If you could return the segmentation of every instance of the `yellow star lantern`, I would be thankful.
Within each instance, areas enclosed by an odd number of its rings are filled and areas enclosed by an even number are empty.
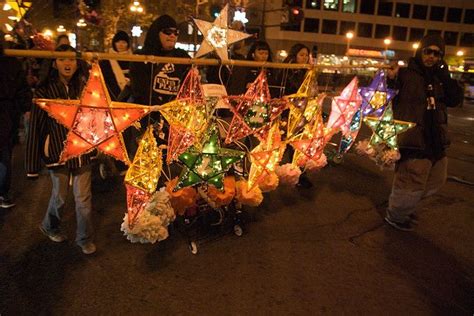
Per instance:
[[[156,140],[153,134],[153,126],[150,125],[140,140],[139,146],[133,161],[128,170],[125,177],[125,182],[137,188],[139,188],[150,193],[154,193],[156,190],[158,182],[162,169],[162,156],[161,149],[158,148]]]
[[[60,162],[79,156],[96,148],[108,155],[129,164],[129,160],[122,137],[121,132],[150,112],[150,108],[142,105],[111,101],[99,65],[94,63],[91,69],[89,78],[79,100],[45,99],[36,99],[35,102],[52,117],[69,129],[64,148],[60,156]]]
[[[316,113],[314,123],[310,125],[305,126],[304,130],[301,134],[296,136],[293,140],[289,142],[290,144],[295,150],[292,163],[295,165],[302,167],[305,165],[308,159],[317,160],[321,157],[328,138],[324,126],[322,116],[322,109],[320,108]]]
[[[287,129],[287,137],[288,139],[294,136],[309,122],[313,119],[315,114],[322,103],[326,95],[324,94],[317,95],[317,81],[316,83],[317,74],[316,70],[312,69],[307,72],[306,76],[297,93],[287,96],[290,106]]]
[[[221,11],[219,15],[213,23],[197,19],[193,20],[203,35],[203,41],[195,57],[200,57],[215,50],[221,60],[228,60],[228,48],[231,44],[252,36],[253,35],[230,29],[228,26],[228,4]]]
[[[266,177],[272,176],[282,157],[285,150],[285,145],[281,143],[281,138],[279,128],[279,123],[275,122],[268,133],[267,138],[254,148],[250,153],[250,159],[251,163],[247,185],[249,191],[264,181]]]
[[[373,134],[370,140],[370,145],[375,146],[384,143],[388,145],[391,149],[398,150],[397,135],[404,132],[409,129],[415,126],[416,124],[411,122],[395,120],[393,118],[393,113],[392,106],[393,105],[389,104],[383,113],[381,117],[365,117],[364,122],[373,130]]]
[[[171,128],[171,130],[168,141],[168,149],[167,162],[169,163],[175,160],[194,143],[199,143],[204,133],[207,129],[217,102],[205,98],[197,68],[192,68],[188,73],[181,87],[176,99],[159,107],[160,113],[165,117]]]

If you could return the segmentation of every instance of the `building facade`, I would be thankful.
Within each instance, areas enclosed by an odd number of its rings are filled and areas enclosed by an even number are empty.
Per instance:
[[[291,1],[273,0],[266,0],[264,14],[264,36],[274,50],[287,49],[297,42],[304,43],[310,47],[317,45],[319,53],[328,54],[344,55],[348,48],[366,49],[383,51],[387,49],[395,51],[395,58],[406,58],[412,55],[414,50],[413,44],[417,42],[426,34],[439,34],[444,37],[447,44],[446,55],[455,55],[458,51],[462,51],[465,57],[474,57],[474,0],[310,0],[295,0]],[[346,37],[347,32],[352,32],[354,36],[351,40]],[[391,39],[390,44],[383,43],[386,38]]]

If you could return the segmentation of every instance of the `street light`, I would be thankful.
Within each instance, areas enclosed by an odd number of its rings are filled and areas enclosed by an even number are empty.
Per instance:
[[[416,42],[412,44],[412,48],[414,49],[414,56],[416,56],[416,52],[420,46],[420,43],[418,42]]]
[[[133,35],[132,36],[132,43],[134,49],[136,45],[136,38],[140,36],[141,34],[141,28],[135,24],[137,24],[137,14],[140,14],[144,12],[144,8],[141,5],[139,1],[135,1],[130,5],[129,9],[133,14],[134,12],[134,24],[132,27],[132,33],[133,33],[135,29],[135,34],[138,34],[138,29],[136,28],[140,28],[140,35],[137,36]]]
[[[350,44],[350,42],[354,36],[354,33],[352,31],[348,31],[350,32],[347,32],[345,36],[346,36],[347,41],[346,54],[347,55],[349,54]]]
[[[56,31],[61,33],[63,32],[66,32],[66,30],[63,25],[59,25],[56,30],[58,30]]]
[[[463,56],[464,56],[464,51],[460,50],[458,50],[456,54],[456,55],[460,57]]]
[[[389,38],[385,38],[384,40],[385,48],[384,57],[385,61],[387,59],[388,47],[391,43],[391,39]]]

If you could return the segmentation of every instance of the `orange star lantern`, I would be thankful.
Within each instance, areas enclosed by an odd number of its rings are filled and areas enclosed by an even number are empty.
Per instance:
[[[321,157],[323,151],[326,144],[326,139],[327,139],[323,122],[322,117],[322,113],[321,109],[317,112],[314,124],[305,126],[305,130],[299,135],[295,137],[295,140],[289,142],[291,146],[296,150],[293,157],[293,164],[301,167],[305,166],[308,159],[317,160]]]
[[[141,105],[111,101],[99,65],[95,62],[91,68],[89,78],[79,100],[45,99],[37,99],[36,103],[52,117],[69,129],[64,148],[60,156],[60,162],[79,156],[97,148],[104,153],[129,164],[129,159],[124,144],[121,132],[150,112],[149,108]]]
[[[248,182],[247,181],[248,190],[250,191],[259,184],[263,182],[266,177],[271,177],[275,171],[276,168],[283,155],[286,146],[281,142],[281,138],[279,128],[279,124],[275,122],[268,133],[267,138],[254,148],[250,153],[251,166],[250,166]]]

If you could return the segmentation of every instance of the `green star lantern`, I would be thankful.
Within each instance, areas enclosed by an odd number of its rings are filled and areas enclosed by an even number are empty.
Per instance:
[[[393,120],[393,114],[392,105],[390,104],[383,113],[381,117],[365,117],[364,122],[373,130],[373,134],[370,140],[370,145],[375,146],[384,143],[388,145],[391,149],[398,150],[397,135],[402,133],[416,125],[415,123],[405,121]]]
[[[201,183],[205,183],[213,185],[218,189],[223,189],[223,183],[224,175],[235,162],[242,160],[244,156],[244,152],[225,148],[221,148],[218,130],[215,126],[210,129],[201,146],[197,147],[193,146],[186,152],[180,155],[179,159],[185,166],[179,178],[177,185],[174,189],[176,191],[185,187],[195,185]]]

